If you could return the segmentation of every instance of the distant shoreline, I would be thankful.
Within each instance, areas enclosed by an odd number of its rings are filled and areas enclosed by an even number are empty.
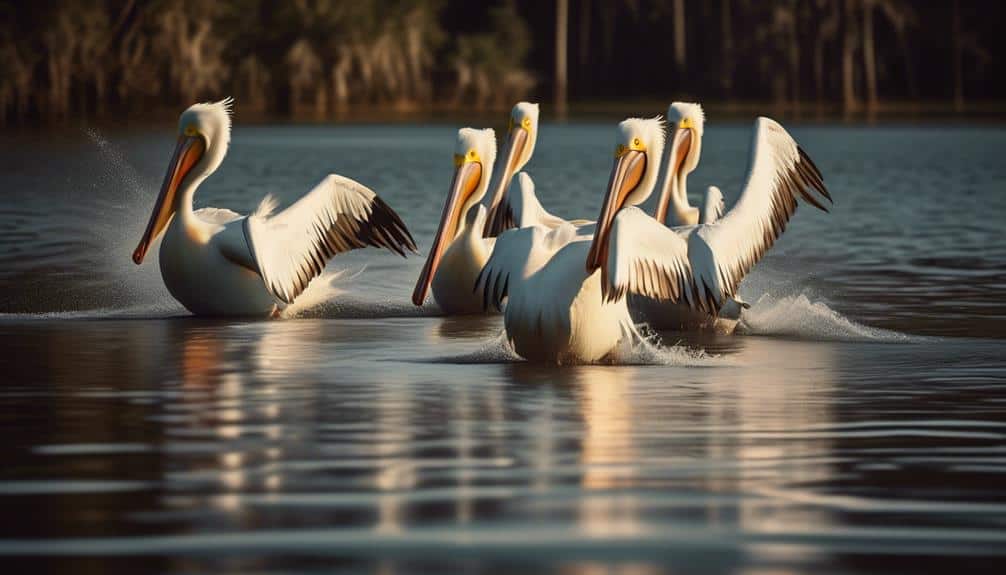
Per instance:
[[[716,122],[746,121],[758,115],[770,116],[790,124],[823,123],[858,125],[905,123],[983,123],[1006,124],[1006,102],[988,101],[967,103],[962,111],[958,111],[952,102],[884,101],[871,110],[863,106],[853,112],[844,112],[840,104],[814,102],[784,103],[744,101],[731,102],[701,101],[706,114]],[[470,124],[486,125],[501,124],[510,107],[488,107],[469,109],[447,104],[417,105],[361,105],[349,107],[343,111],[318,115],[303,113],[277,114],[242,108],[239,100],[235,105],[236,123],[250,125],[277,124],[313,125],[386,123],[391,124],[423,123],[438,124]],[[628,115],[661,115],[672,100],[691,101],[687,95],[664,99],[571,102],[564,117],[557,117],[549,100],[541,100],[543,122],[599,122],[616,121]],[[111,128],[128,128],[142,122],[152,127],[173,124],[182,109],[163,107],[145,113],[118,117],[113,114],[74,118],[60,123],[34,120],[0,126],[0,133],[13,133],[30,130],[55,131],[91,126]]]

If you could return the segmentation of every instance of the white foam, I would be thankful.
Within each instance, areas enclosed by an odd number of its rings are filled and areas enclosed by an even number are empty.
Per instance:
[[[91,236],[100,255],[98,272],[102,275],[102,282],[111,289],[106,289],[106,298],[113,304],[124,301],[140,309],[184,311],[171,297],[161,279],[157,258],[158,245],[154,246],[143,265],[137,266],[131,260],[132,249],[139,240],[150,213],[158,184],[145,178],[126,160],[126,156],[96,130],[89,128],[84,131],[95,145],[102,160],[99,165],[103,171],[91,182],[92,186],[110,187],[120,194],[115,200],[97,208],[94,212],[87,233]],[[115,313],[121,310],[113,305]]]
[[[130,319],[168,317],[188,313],[181,305],[173,302],[161,304],[143,304],[119,307],[107,307],[77,310],[51,311],[32,313],[0,313],[0,321],[64,320]]]
[[[733,362],[729,358],[709,354],[702,349],[692,348],[680,345],[664,346],[656,334],[643,334],[637,327],[633,325],[631,337],[624,339],[615,355],[617,359],[614,363],[622,365],[654,365],[688,367],[705,367],[729,365]]]
[[[325,272],[319,277],[310,282],[305,290],[294,301],[281,312],[281,316],[285,318],[311,316],[316,313],[332,300],[344,291],[338,284],[351,280],[361,274],[365,268],[365,266],[357,272],[350,274],[350,270],[341,270],[330,272]]]
[[[444,363],[473,364],[512,363],[524,361],[513,349],[507,337],[505,331],[501,331],[496,338],[484,343],[482,347],[475,351],[470,353],[443,359]]]
[[[821,301],[812,301],[805,292],[794,296],[775,297],[769,294],[762,295],[752,306],[743,313],[738,329],[738,333],[761,335],[784,336],[810,340],[910,342],[917,339],[902,333],[863,325],[853,321],[840,314]]]

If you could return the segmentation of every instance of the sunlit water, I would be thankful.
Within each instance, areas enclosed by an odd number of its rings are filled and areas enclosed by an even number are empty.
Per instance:
[[[738,336],[716,338],[664,333],[626,353],[623,365],[546,368],[523,363],[506,347],[499,317],[444,318],[407,300],[422,261],[368,250],[337,258],[289,318],[281,321],[206,320],[188,317],[161,284],[154,253],[142,268],[130,262],[175,140],[170,130],[0,137],[0,455],[0,560],[92,571],[195,573],[381,572],[385,573],[532,572],[557,568],[569,573],[943,571],[997,569],[1006,557],[1006,239],[1002,222],[1006,213],[1006,130],[974,127],[878,128],[796,126],[791,130],[819,165],[837,202],[831,215],[801,208],[782,240],[743,285],[742,295],[753,304]],[[453,126],[249,127],[237,125],[230,157],[198,194],[196,203],[249,211],[268,192],[290,201],[332,170],[368,183],[402,214],[423,249],[429,245],[450,177]],[[610,166],[613,129],[606,125],[545,125],[530,169],[545,205],[564,215],[595,218]],[[749,137],[746,125],[707,128],[701,168],[688,181],[694,193],[715,182],[733,200],[743,175]]]

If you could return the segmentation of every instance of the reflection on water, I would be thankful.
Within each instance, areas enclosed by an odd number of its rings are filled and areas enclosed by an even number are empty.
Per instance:
[[[447,340],[481,346],[483,337],[429,333],[430,323],[464,323],[406,317],[355,328],[359,320],[309,320],[282,322],[123,321],[31,322],[0,324],[0,341],[7,351],[0,367],[15,378],[0,393],[7,436],[0,499],[20,521],[3,523],[0,554],[103,557],[112,568],[135,554],[167,561],[128,571],[180,571],[192,566],[239,571],[326,570],[332,561],[396,572],[442,571],[451,557],[466,556],[473,566],[530,569],[561,565],[574,572],[691,567],[701,570],[782,569],[814,572],[879,565],[876,552],[909,566],[922,557],[936,570],[943,556],[993,562],[1002,546],[1002,444],[1006,439],[1003,346],[971,339],[931,344],[829,343],[747,338],[703,367],[598,366],[546,369],[521,363],[456,364],[428,361]],[[376,344],[393,336],[416,342],[409,353],[389,358]],[[55,352],[72,355],[74,369],[52,357]],[[57,504],[59,513],[32,513]]]

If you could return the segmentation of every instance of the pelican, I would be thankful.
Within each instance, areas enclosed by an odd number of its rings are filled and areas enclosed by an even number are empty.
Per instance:
[[[441,310],[449,314],[478,313],[482,311],[481,302],[472,295],[471,285],[492,251],[495,240],[483,238],[486,209],[480,203],[489,187],[489,178],[485,175],[492,170],[496,154],[495,134],[492,129],[461,128],[458,133],[454,157],[455,171],[436,235],[413,292],[412,303],[421,307],[431,286],[434,298]]]
[[[479,276],[475,286],[486,306],[502,307],[503,298],[509,298],[503,315],[507,336],[517,353],[528,360],[558,363],[597,361],[611,355],[622,340],[634,332],[633,324],[624,298],[608,299],[603,297],[601,275],[596,269],[586,269],[584,265],[594,241],[590,226],[576,226],[568,221],[554,227],[535,225],[508,230],[498,237],[494,251]],[[657,179],[664,142],[663,121],[658,117],[650,119],[630,118],[619,124],[615,160],[608,186],[610,196],[640,201],[650,195]]]
[[[501,171],[499,179],[494,177],[495,185],[487,206],[488,211],[484,236],[495,237],[507,229],[517,227],[516,222],[521,216],[513,211],[523,206],[519,203],[514,207],[513,202],[519,202],[521,198],[512,196],[508,191],[515,174],[523,169],[533,154],[537,142],[539,114],[539,107],[538,103],[520,102],[512,108],[508,129],[508,138],[504,154],[505,161],[497,166],[497,170]],[[562,222],[551,222],[553,227]],[[540,207],[535,197],[534,203]],[[528,191],[526,185],[522,189]],[[531,216],[530,211],[525,217]],[[542,215],[548,214],[542,210]],[[533,198],[533,187],[531,191]]]
[[[668,107],[667,117],[672,132],[671,139],[672,143],[666,156],[664,178],[660,187],[661,191],[653,216],[657,221],[671,227],[690,226],[713,223],[723,216],[725,205],[722,192],[716,186],[710,186],[706,189],[700,209],[690,205],[687,193],[687,177],[699,165],[704,127],[704,114],[700,104],[675,102]],[[738,298],[731,298],[715,316],[692,308],[688,304],[658,300],[630,294],[629,307],[635,319],[644,321],[656,329],[698,330],[711,329],[717,333],[728,334],[733,333],[740,318],[742,310],[749,306]]]
[[[587,271],[601,270],[604,302],[621,301],[627,292],[659,300],[684,303],[693,310],[713,317],[736,296],[740,282],[782,233],[801,199],[826,212],[822,199],[832,200],[820,173],[810,158],[779,123],[761,116],[755,121],[751,158],[745,184],[734,207],[720,218],[708,223],[670,228],[635,207],[649,195],[619,195],[611,189],[605,200],[587,264]],[[693,137],[687,118],[681,118],[673,134],[670,175],[678,174]]]
[[[525,166],[533,154],[536,142],[539,111],[538,104],[520,102],[513,107],[508,123],[508,133],[500,162],[496,162],[496,143],[494,130],[459,129],[455,153],[455,173],[433,245],[416,285],[412,300],[418,307],[424,303],[427,291],[432,287],[433,297],[443,312],[450,314],[483,313],[482,301],[473,294],[471,286],[493,250],[496,234],[490,232],[489,216],[500,204],[515,173]]]
[[[370,189],[350,179],[334,174],[325,177],[315,188],[285,210],[274,214],[277,202],[270,194],[252,215],[242,216],[228,209],[206,208],[193,211],[193,198],[198,186],[220,166],[227,152],[230,139],[232,98],[217,102],[194,104],[180,115],[177,145],[145,232],[131,258],[140,265],[152,243],[164,232],[159,258],[162,277],[171,295],[192,313],[202,315],[273,315],[303,292],[311,280],[320,275],[327,261],[336,254],[367,246],[383,247],[404,256],[406,249],[415,252],[415,244],[404,223],[394,211]]]

